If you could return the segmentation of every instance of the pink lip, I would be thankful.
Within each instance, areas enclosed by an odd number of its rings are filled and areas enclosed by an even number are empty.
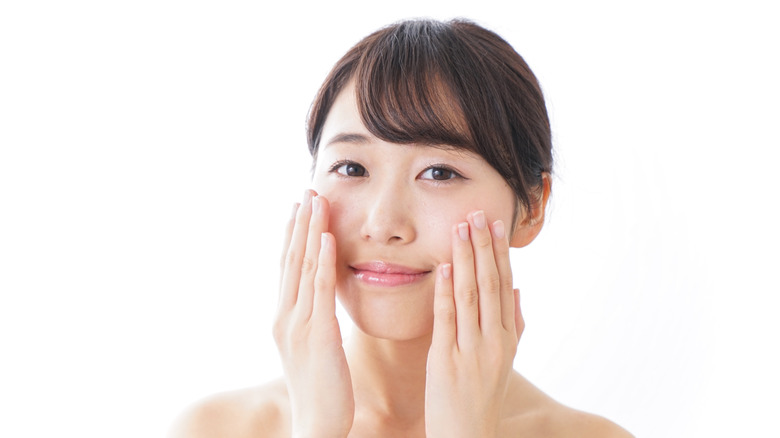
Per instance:
[[[391,287],[411,284],[419,280],[432,271],[418,269],[377,261],[357,264],[350,266],[353,271],[354,275],[357,279],[370,285]]]

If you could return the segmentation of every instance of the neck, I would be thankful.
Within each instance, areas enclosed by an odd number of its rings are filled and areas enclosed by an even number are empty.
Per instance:
[[[347,346],[347,359],[349,363],[355,395],[356,406],[366,407],[368,415],[376,415],[387,420],[413,423],[423,420],[425,395],[426,363],[431,341],[430,334],[417,339],[398,341],[377,338],[370,336],[355,328]]]

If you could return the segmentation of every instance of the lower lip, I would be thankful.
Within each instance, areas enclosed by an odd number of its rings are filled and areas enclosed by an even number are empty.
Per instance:
[[[362,282],[375,286],[391,287],[398,286],[408,285],[419,281],[429,273],[426,272],[412,274],[396,273],[383,273],[372,271],[352,269],[355,277]]]

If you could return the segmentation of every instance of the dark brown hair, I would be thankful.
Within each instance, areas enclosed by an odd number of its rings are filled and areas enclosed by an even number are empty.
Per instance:
[[[364,125],[376,137],[391,143],[457,147],[471,151],[481,156],[508,182],[526,212],[538,197],[543,173],[552,171],[552,146],[550,126],[542,93],[536,78],[521,56],[504,40],[496,34],[469,21],[459,20],[444,22],[429,20],[411,20],[397,23],[381,29],[366,37],[346,53],[336,64],[323,84],[311,107],[308,120],[307,135],[309,150],[316,157],[322,130],[329,111],[337,96],[349,81],[354,80],[359,111]]]

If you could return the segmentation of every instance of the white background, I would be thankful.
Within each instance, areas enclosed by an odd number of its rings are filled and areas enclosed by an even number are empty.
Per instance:
[[[321,2],[315,5],[260,6],[260,2],[150,1],[5,1],[0,11],[0,436],[162,437],[175,416],[191,402],[217,391],[256,385],[281,373],[270,329],[276,298],[277,263],[284,220],[308,183],[309,159],[304,140],[304,121],[311,99],[333,63],[362,36],[397,19],[424,16],[437,18],[468,17],[499,33],[523,55],[542,82],[553,123],[557,168],[548,223],[537,242],[513,255],[516,284],[520,287],[527,325],[515,367],[559,401],[612,419],[641,437],[777,436],[778,351],[778,195],[778,17],[765,2],[511,2],[511,6],[488,2]]]

